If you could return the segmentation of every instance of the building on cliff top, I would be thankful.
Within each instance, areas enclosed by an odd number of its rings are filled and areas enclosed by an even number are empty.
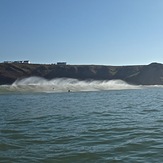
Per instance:
[[[66,65],[68,63],[64,62],[57,62],[57,65]]]
[[[4,63],[20,63],[29,64],[31,62],[29,60],[25,60],[23,61],[4,61]]]

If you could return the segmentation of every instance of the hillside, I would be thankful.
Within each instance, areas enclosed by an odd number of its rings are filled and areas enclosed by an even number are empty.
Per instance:
[[[12,84],[15,80],[20,79],[27,77],[35,76],[42,77],[48,79],[59,78],[63,77],[68,78],[73,78],[81,80],[105,80],[120,79],[132,84],[141,85],[139,84],[146,85],[163,85],[163,64],[156,63],[152,63],[148,65],[125,66],[113,66],[91,65],[57,65],[51,64],[53,65],[37,64],[32,64],[0,63],[0,85],[5,84]]]

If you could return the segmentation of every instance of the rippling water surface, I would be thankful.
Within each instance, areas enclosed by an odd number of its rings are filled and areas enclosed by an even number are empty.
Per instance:
[[[23,93],[19,92],[11,93],[0,93],[0,162],[5,163],[27,163],[31,162],[42,163],[67,163],[86,162],[90,163],[113,162],[129,162],[163,162],[163,88],[148,88],[144,89],[124,90],[114,90],[87,92],[79,92],[43,93]]]

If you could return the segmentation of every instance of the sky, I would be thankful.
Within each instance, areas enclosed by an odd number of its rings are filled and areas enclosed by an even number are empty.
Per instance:
[[[156,62],[163,63],[163,0],[0,0],[0,62],[6,61],[25,60],[29,60],[33,63],[53,63],[65,61],[69,64],[119,65],[134,65],[149,64],[152,62]]]

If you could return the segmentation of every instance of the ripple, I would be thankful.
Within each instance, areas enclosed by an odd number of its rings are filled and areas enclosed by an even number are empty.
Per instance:
[[[163,112],[162,108],[163,102],[161,98],[156,98],[156,91],[158,97],[161,97],[163,90],[146,89],[144,90],[136,90],[93,92],[72,93],[67,95],[67,93],[35,94],[28,94],[1,95],[0,110],[0,162],[9,163],[15,163],[20,162],[25,163],[30,162],[41,163],[52,162],[59,163],[64,162],[68,163],[75,162],[95,162],[99,163],[104,162],[122,162],[126,163],[135,162],[162,162],[163,134]]]

